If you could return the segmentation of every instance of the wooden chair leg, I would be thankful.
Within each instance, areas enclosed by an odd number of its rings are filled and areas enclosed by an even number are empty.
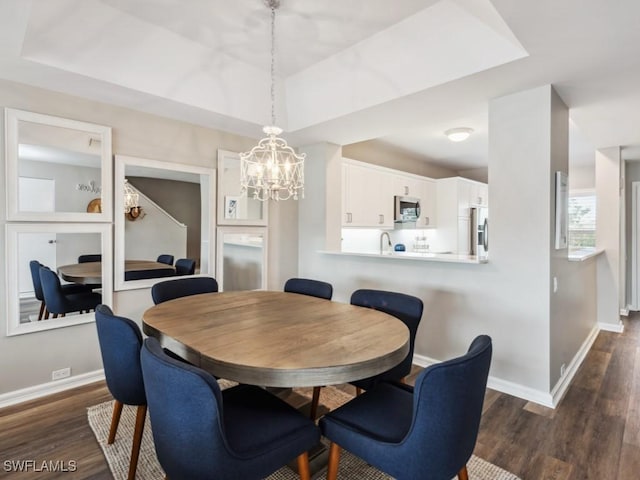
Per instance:
[[[406,384],[406,377],[402,377],[399,381],[399,383],[404,384]]]
[[[107,443],[111,444],[114,442],[119,422],[123,406],[123,404],[117,400],[115,400],[114,405],[111,424]]]
[[[52,317],[54,319],[56,319],[58,316],[57,312],[56,314],[55,312]]]
[[[297,462],[299,475],[301,480],[310,480],[311,478],[309,462],[308,454],[309,453],[305,452],[297,457]]]
[[[38,320],[42,320],[44,315],[45,309],[45,303],[46,302],[42,301],[40,307],[38,318]]]
[[[466,465],[462,467],[462,468],[458,473],[458,480],[469,480],[468,473]]]
[[[328,463],[327,472],[327,480],[337,480],[341,448],[339,445],[334,442],[331,442],[330,447]]]
[[[47,319],[49,319],[50,315],[50,313],[46,307],[45,305],[44,317],[45,321]]]
[[[313,388],[312,400],[310,410],[310,419],[315,421],[317,417],[317,411],[319,403],[320,392],[322,387],[317,386]]]
[[[147,409],[147,405],[140,405],[137,409],[136,420],[133,440],[132,445],[130,463],[129,467],[128,480],[135,480],[135,477],[141,444],[143,435],[146,416]]]

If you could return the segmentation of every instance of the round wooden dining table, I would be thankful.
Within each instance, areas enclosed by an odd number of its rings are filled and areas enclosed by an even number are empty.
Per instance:
[[[98,284],[102,283],[102,262],[86,262],[59,266],[57,270],[61,277],[68,282],[83,284]],[[125,272],[133,271],[152,270],[162,270],[175,268],[167,264],[146,260],[125,260]]]
[[[144,333],[159,339],[161,345],[196,365],[219,377],[243,383],[272,387],[303,387],[338,384],[364,378],[384,372],[401,362],[409,352],[409,330],[403,322],[392,316],[375,310],[294,293],[270,291],[237,291],[202,294],[179,298],[156,305],[145,311],[142,320]]]

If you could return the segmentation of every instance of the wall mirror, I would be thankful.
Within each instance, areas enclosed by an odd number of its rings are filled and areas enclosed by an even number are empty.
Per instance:
[[[267,218],[268,206],[266,202],[262,202],[249,196],[241,195],[240,178],[240,158],[238,153],[218,149],[218,225],[267,225]]]
[[[115,159],[115,263],[114,270],[116,290],[148,288],[161,279],[183,275],[214,275],[215,195],[215,169],[134,157],[117,155]]]
[[[220,291],[261,290],[266,289],[267,281],[267,229],[263,227],[218,227],[217,236],[217,267],[216,278],[218,282]]]
[[[5,112],[6,160],[7,180],[7,216],[9,221],[101,221],[110,222],[112,217],[111,197],[112,169],[111,132],[110,127],[41,114],[7,108]]]
[[[111,224],[87,224],[43,223],[41,224],[6,224],[7,268],[6,272],[7,298],[7,336],[36,332],[86,323],[94,321],[94,313],[67,312],[64,317],[53,318],[40,315],[41,300],[36,297],[30,266],[31,260],[36,260],[58,274],[61,285],[74,284],[84,285],[82,291],[91,291],[102,295],[101,303],[112,305],[112,257]],[[80,255],[100,255],[97,262],[79,263]]]

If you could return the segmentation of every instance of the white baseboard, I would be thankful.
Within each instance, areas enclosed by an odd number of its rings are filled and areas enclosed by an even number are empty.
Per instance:
[[[551,408],[555,408],[563,397],[578,369],[595,340],[600,329],[600,325],[596,325],[589,334],[576,354],[569,364],[565,371],[565,375],[561,378],[551,392],[547,392],[491,376],[488,377],[487,387],[500,392],[542,405]],[[414,363],[422,367],[427,367],[433,364],[440,362],[432,358],[420,355],[414,354]]]
[[[591,331],[565,370],[564,374],[558,381],[551,391],[552,402],[553,408],[558,405],[566,393],[577,371],[596,339],[598,334],[601,329],[599,324],[596,324]]]
[[[624,326],[622,322],[620,320],[620,322],[616,324],[599,322],[598,325],[599,329],[604,331],[608,331],[616,333],[623,333],[624,331]]]
[[[627,305],[626,307],[620,309],[620,315],[625,317],[629,316],[630,311],[631,309],[631,305]]]
[[[552,398],[550,393],[538,390],[494,377],[489,376],[487,384],[488,388],[504,393],[549,407],[553,407]],[[413,363],[425,368],[440,361],[432,358],[416,354],[414,354]]]
[[[0,408],[6,407],[45,396],[92,383],[97,381],[104,380],[104,370],[98,370],[74,376],[68,378],[45,383],[10,392],[4,394],[0,394]]]

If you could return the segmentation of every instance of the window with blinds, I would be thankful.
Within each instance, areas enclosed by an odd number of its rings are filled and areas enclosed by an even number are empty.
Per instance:
[[[569,240],[569,248],[574,248],[595,247],[596,243],[596,199],[595,192],[578,194],[571,194],[569,198],[568,211],[568,216],[569,224],[568,228]]]

